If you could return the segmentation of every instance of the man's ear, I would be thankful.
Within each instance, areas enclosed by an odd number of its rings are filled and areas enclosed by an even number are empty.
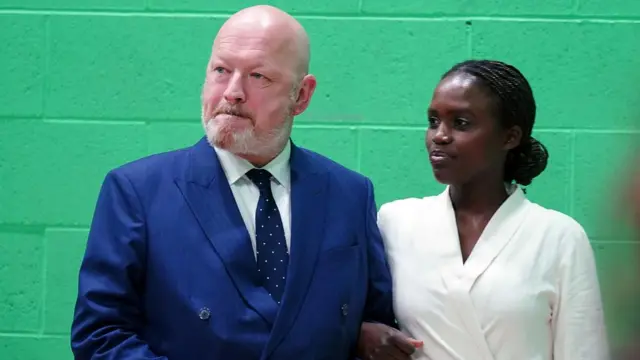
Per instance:
[[[299,88],[296,96],[297,96],[295,104],[293,108],[293,116],[298,115],[304,112],[308,107],[310,103],[312,97],[315,91],[317,82],[315,76],[308,74],[301,80]]]

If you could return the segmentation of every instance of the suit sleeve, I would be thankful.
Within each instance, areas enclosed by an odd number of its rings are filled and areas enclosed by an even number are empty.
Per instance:
[[[71,347],[76,360],[119,360],[148,359],[165,360],[167,358],[155,355],[139,334],[142,327],[141,298],[140,293],[144,277],[145,261],[145,225],[142,207],[130,181],[122,175],[111,171],[106,177],[100,192],[89,235],[84,257],[80,268],[78,293],[71,331]]]
[[[554,307],[553,322],[554,340],[553,359],[558,360],[571,360],[575,359],[596,360],[603,360],[610,359],[610,351],[607,338],[602,301],[594,254],[587,236],[583,229],[579,227],[563,238],[561,251],[562,256],[559,266],[559,296]]]
[[[380,231],[377,224],[377,210],[373,186],[370,180],[367,180],[367,197],[366,230],[367,252],[369,275],[367,301],[365,309],[365,315],[363,321],[368,322],[376,322],[383,323],[389,326],[396,327],[393,309],[392,281],[382,238]]]

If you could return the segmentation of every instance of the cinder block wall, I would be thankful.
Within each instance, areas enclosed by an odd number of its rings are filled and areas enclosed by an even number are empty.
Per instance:
[[[299,144],[321,152],[373,178],[379,204],[399,197],[432,195],[443,188],[433,181],[424,150],[425,110],[439,75],[456,62],[471,57],[492,57],[514,63],[531,79],[539,105],[536,135],[550,148],[550,168],[529,188],[530,199],[572,215],[584,225],[592,239],[600,267],[614,341],[622,339],[628,315],[618,316],[630,301],[624,301],[640,249],[631,243],[631,234],[611,211],[612,195],[633,143],[638,144],[639,124],[640,2],[617,0],[435,0],[431,1],[341,0],[280,0],[270,2],[296,14],[307,28],[312,40],[312,69],[320,81],[309,111],[298,119],[293,138]],[[68,340],[78,268],[101,179],[110,168],[148,154],[190,145],[201,136],[199,93],[213,36],[226,16],[253,1],[219,0],[0,0],[0,358],[4,360],[71,359]]]

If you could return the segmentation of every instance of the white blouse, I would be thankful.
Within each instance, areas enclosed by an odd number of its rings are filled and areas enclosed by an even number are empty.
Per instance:
[[[582,227],[567,215],[542,207],[527,200],[521,189],[512,186],[510,196],[492,217],[466,262],[462,262],[457,226],[448,188],[438,196],[404,199],[385,204],[379,209],[378,220],[388,255],[394,284],[394,306],[401,329],[414,338],[425,342],[412,358],[423,360],[603,360],[609,358],[602,304],[593,251]]]

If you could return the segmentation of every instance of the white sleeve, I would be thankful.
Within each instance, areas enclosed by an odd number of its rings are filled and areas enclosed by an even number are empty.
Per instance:
[[[573,228],[563,238],[560,246],[561,258],[559,265],[559,297],[555,305],[553,316],[553,333],[554,339],[553,360],[610,360],[610,352],[605,325],[604,315],[594,253],[588,238],[582,227],[576,224],[578,228]]]

